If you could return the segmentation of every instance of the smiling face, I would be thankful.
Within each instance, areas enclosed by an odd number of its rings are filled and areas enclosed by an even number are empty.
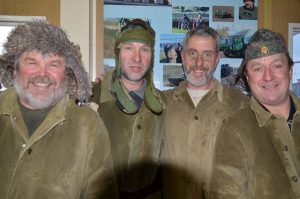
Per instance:
[[[185,73],[188,83],[188,88],[195,89],[209,89],[213,86],[212,83],[213,75],[217,65],[219,58],[216,47],[216,41],[212,37],[208,36],[204,37],[205,36],[195,36],[197,35],[191,37],[188,41],[187,46],[182,52],[182,61],[184,68]]]
[[[152,55],[152,50],[151,46],[143,43],[135,42],[127,42],[129,43],[124,43],[120,49],[119,58],[120,62],[121,74],[121,78],[123,83],[126,88],[130,90],[131,85],[137,84],[142,85],[145,76],[150,66]]]
[[[250,60],[247,62],[245,74],[248,84],[253,95],[258,101],[266,107],[274,106],[278,106],[289,102],[289,86],[292,75],[292,69],[288,65],[288,60],[285,54],[280,53],[269,56]]]
[[[67,80],[66,75],[65,60],[61,57],[53,54],[47,55],[43,55],[37,51],[28,51],[30,52],[25,52],[20,56],[18,66],[15,72],[14,85],[20,100],[20,103],[26,107],[32,109],[41,109],[46,108],[53,105],[59,101],[63,97],[66,92],[67,88]]]

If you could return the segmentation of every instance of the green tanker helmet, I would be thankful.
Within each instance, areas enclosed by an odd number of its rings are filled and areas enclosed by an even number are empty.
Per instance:
[[[115,71],[113,75],[112,82],[110,90],[115,98],[117,105],[125,112],[132,114],[136,113],[139,109],[132,99],[124,89],[122,82],[120,81],[121,75],[121,70],[120,66],[119,53],[122,46],[125,42],[139,42],[151,45],[152,56],[151,60],[150,65],[146,74],[145,78],[147,85],[146,89],[144,93],[144,102],[147,107],[152,111],[159,114],[162,110],[162,104],[158,93],[154,86],[152,78],[152,73],[154,62],[154,54],[155,36],[155,32],[152,28],[149,23],[141,19],[134,19],[127,22],[124,26],[120,28],[116,35],[115,48],[114,50],[115,54],[115,59],[116,67]]]

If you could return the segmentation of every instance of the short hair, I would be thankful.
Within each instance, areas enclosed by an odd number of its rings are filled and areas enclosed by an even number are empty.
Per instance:
[[[209,26],[204,26],[199,28],[193,29],[186,33],[185,37],[182,43],[183,50],[185,50],[188,46],[188,42],[190,38],[194,36],[205,37],[209,37],[213,38],[216,42],[216,47],[215,45],[216,52],[219,52],[220,41],[220,37],[218,32],[212,28],[208,27]]]

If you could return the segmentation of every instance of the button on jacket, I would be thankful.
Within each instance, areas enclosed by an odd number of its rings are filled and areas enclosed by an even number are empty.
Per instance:
[[[177,88],[170,90],[164,92],[167,100],[166,128],[164,148],[162,156],[164,178],[164,198],[171,199],[189,199],[202,198],[207,190],[211,171],[215,140],[220,127],[224,120],[231,115],[236,112],[249,101],[249,97],[236,90],[225,87],[214,78],[214,86],[200,101],[196,107],[194,105],[186,87],[187,81],[182,82]]]
[[[0,94],[0,199],[52,199],[101,198],[105,199],[112,198],[116,198],[117,193],[113,169],[113,161],[111,156],[109,140],[107,131],[99,115],[88,107],[78,107],[67,95],[53,107],[39,127],[35,131],[31,137],[28,137],[28,132],[18,105],[16,92],[14,88],[10,88]]]
[[[231,118],[223,125],[220,135],[217,139],[216,154],[216,158],[211,187],[211,198],[230,199],[236,198],[241,199],[245,198],[250,199],[293,199],[300,198],[300,183],[299,179],[300,171],[299,163],[300,153],[300,100],[291,93],[292,99],[296,108],[291,129],[291,132],[285,118],[273,115],[261,106],[253,96],[251,100],[251,105],[243,109]]]
[[[122,111],[116,104],[109,90],[111,75],[106,75],[103,82],[101,84],[101,95],[100,99],[94,99],[96,103],[100,101],[100,105],[98,110],[102,119],[107,127],[111,142],[116,176],[120,192],[135,192],[147,189],[147,187],[155,186],[154,182],[158,174],[163,133],[164,131],[164,119],[165,105],[163,105],[163,112],[159,114],[153,112],[143,103],[137,113],[133,114],[128,114]],[[155,193],[146,197],[147,199],[160,198],[159,194]],[[99,85],[94,87],[99,89]],[[94,90],[95,93],[100,92]]]

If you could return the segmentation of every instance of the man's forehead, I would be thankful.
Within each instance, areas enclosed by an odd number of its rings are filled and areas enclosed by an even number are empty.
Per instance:
[[[258,58],[252,59],[247,62],[247,65],[251,65],[259,63],[264,63],[269,62],[267,63],[272,63],[280,61],[282,62],[286,61],[287,63],[287,58],[285,54],[283,53],[276,53],[278,54],[269,55],[271,56],[266,56]]]
[[[151,45],[143,42],[135,41],[130,41],[128,42],[124,42],[123,45],[133,45],[144,46],[151,47]]]
[[[55,59],[64,60],[64,57],[63,57],[57,53],[50,53],[42,54],[42,52],[37,50],[29,50],[31,51],[26,51],[22,53],[21,57],[24,58],[48,58]]]

